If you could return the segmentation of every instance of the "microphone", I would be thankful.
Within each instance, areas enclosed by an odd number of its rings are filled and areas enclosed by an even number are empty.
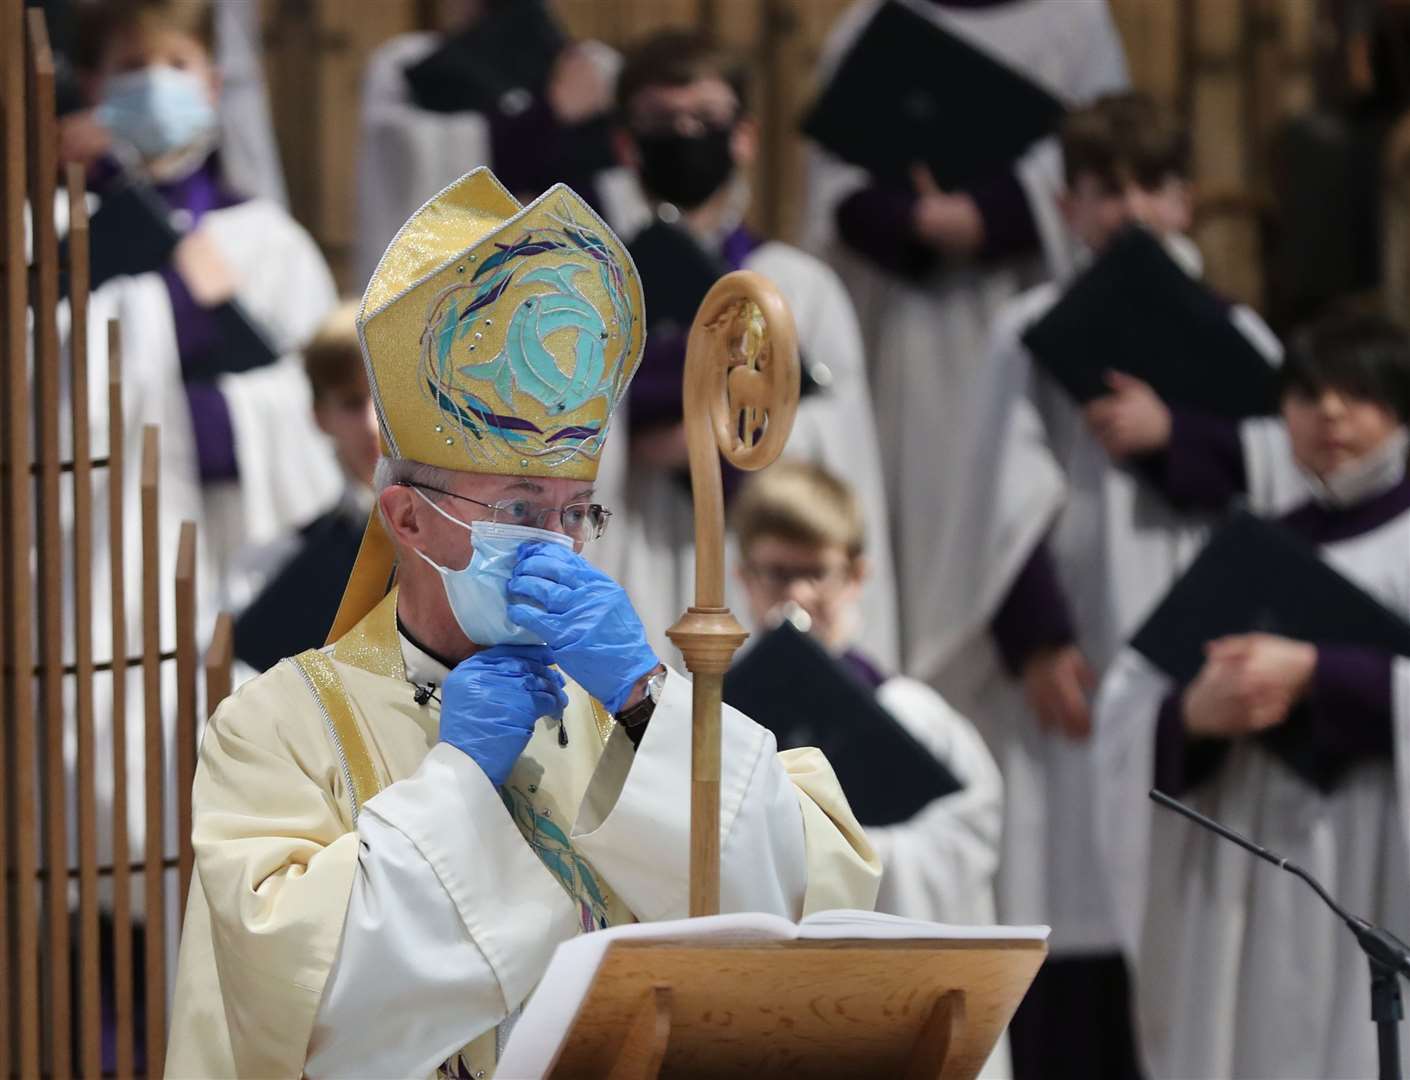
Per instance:
[[[1347,912],[1311,874],[1285,857],[1262,846],[1157,789],[1151,789],[1149,795],[1152,800],[1304,881],[1351,930],[1370,962],[1371,1018],[1377,1026],[1380,1080],[1401,1080],[1398,1023],[1404,1016],[1398,976],[1410,975],[1410,948],[1394,934]]]
[[[1241,847],[1260,858],[1306,882],[1332,910],[1352,931],[1370,958],[1403,975],[1410,976],[1410,946],[1388,931],[1377,927],[1345,910],[1311,874],[1285,857],[1268,849],[1163,792],[1153,788],[1149,794],[1152,800]]]
[[[414,693],[413,697],[416,705],[423,706],[435,697],[437,686],[433,683],[427,683],[423,685],[418,685],[414,684]]]

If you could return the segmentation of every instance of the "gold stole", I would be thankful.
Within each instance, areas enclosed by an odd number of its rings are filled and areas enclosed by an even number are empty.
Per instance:
[[[354,823],[360,808],[383,786],[344,685],[332,660],[389,678],[407,680],[396,621],[396,592],[394,588],[372,611],[333,644],[330,655],[312,649],[292,659],[320,706],[349,788]],[[500,791],[507,810],[529,845],[578,908],[583,933],[636,920],[632,913],[604,884],[587,859],[576,851],[567,832],[577,806],[564,806],[551,790],[547,774],[536,783],[522,783],[513,775]],[[439,1075],[481,1078],[496,1059],[495,1029],[479,1037],[439,1070]],[[615,723],[595,699],[591,703],[600,753]],[[581,792],[567,794],[580,799]]]

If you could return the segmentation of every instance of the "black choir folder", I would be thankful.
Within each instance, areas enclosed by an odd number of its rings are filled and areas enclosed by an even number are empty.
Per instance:
[[[711,253],[682,226],[657,220],[637,234],[628,246],[642,282],[650,333],[673,332],[687,334],[708,292],[730,269],[724,259]],[[800,397],[807,398],[826,389],[831,381],[831,372],[823,365],[810,363],[807,357],[800,355]]]
[[[1205,643],[1230,634],[1265,632],[1307,642],[1366,646],[1410,657],[1410,624],[1326,563],[1311,546],[1279,525],[1240,511],[1222,526],[1132,639],[1131,646],[1179,685],[1189,685],[1203,668]],[[1318,745],[1304,710],[1296,707],[1286,722],[1258,736],[1267,749],[1317,788],[1328,792],[1338,784],[1347,764]]]
[[[657,220],[636,235],[628,246],[642,282],[650,328],[654,332],[671,328],[684,334],[688,331],[707,293],[729,269],[724,260],[710,253],[682,227]]]
[[[926,163],[940,187],[949,190],[966,187],[1007,169],[1031,145],[1056,130],[1065,109],[1056,97],[1021,73],[895,0],[886,0],[846,54],[803,122],[803,131],[839,157],[885,179],[907,181],[912,164]]]
[[[538,97],[546,86],[556,58],[568,41],[542,0],[511,0],[487,5],[486,14],[462,33],[448,37],[442,46],[422,60],[405,68],[404,74],[413,102],[424,110],[443,113],[474,111],[483,112],[498,107],[506,93],[522,89]]]
[[[950,770],[905,730],[877,701],[875,693],[852,675],[811,638],[786,621],[756,642],[733,666],[724,679],[724,700],[773,732],[781,750],[815,745],[826,755],[858,820],[865,826],[883,826],[906,821],[936,798],[959,791],[963,787]]]
[[[1110,392],[1104,378],[1110,369],[1146,380],[1165,403],[1236,419],[1271,412],[1276,404],[1276,375],[1270,363],[1232,322],[1228,306],[1199,281],[1184,271],[1149,231],[1133,225],[1114,239],[1100,257],[1069,286],[1059,302],[1023,334],[1023,342],[1038,361],[1078,403],[1084,404]]]

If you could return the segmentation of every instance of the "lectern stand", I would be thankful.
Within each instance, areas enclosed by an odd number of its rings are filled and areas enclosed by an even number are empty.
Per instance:
[[[614,940],[608,947],[547,1075],[556,1078],[677,1078],[843,1077],[970,1078],[978,1073],[1042,963],[1046,947],[1037,940],[845,939],[802,937],[791,940],[712,936],[699,939]],[[774,286],[758,275],[741,270],[723,277],[708,293],[689,334],[684,387],[685,422],[694,497],[696,548],[696,603],[669,632],[693,678],[690,916],[711,916],[719,911],[720,714],[723,676],[746,634],[724,605],[722,455],[739,468],[754,470],[770,465],[787,441],[798,402],[799,368],[793,319]]]
[[[943,941],[806,940],[779,942],[615,942],[608,950],[548,1075],[555,1080],[651,1080],[655,1078],[886,1078],[962,1080],[978,1074],[1046,955],[1043,943],[1033,940]]]

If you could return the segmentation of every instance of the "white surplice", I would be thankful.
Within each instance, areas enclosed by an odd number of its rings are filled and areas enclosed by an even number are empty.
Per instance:
[[[830,386],[801,400],[784,456],[818,463],[853,487],[862,504],[872,571],[861,598],[861,624],[854,636],[867,654],[891,670],[897,662],[896,599],[883,480],[861,340],[852,306],[837,276],[819,260],[790,245],[769,241],[749,254],[742,267],[765,276],[778,287],[797,325],[800,352],[809,364],[825,364],[831,375]],[[694,518],[690,492],[673,471],[651,468],[628,461],[628,440],[621,437],[608,442],[597,484],[598,496],[615,511],[609,532],[587,552],[639,599],[638,609],[654,648],[664,658],[678,655],[664,633],[694,601]],[[737,614],[747,610],[747,601],[734,569],[739,559],[732,542],[727,549],[726,602]],[[621,409],[613,422],[625,428],[627,409]]]
[[[404,71],[439,49],[445,37],[433,32],[413,32],[393,37],[370,54],[362,85],[361,140],[358,163],[358,236],[354,262],[355,282],[367,282],[386,248],[408,217],[437,192],[478,166],[493,167],[489,120],[480,112],[438,113],[419,108],[412,102]],[[604,169],[595,178],[604,219],[621,235],[650,217],[636,183],[624,168]],[[606,76],[614,80],[621,60],[614,51],[598,42],[583,43]]]
[[[936,567],[930,584],[939,604],[954,616],[938,638],[936,680],[948,697],[975,719],[1005,774],[1005,831],[999,879],[1000,918],[1051,923],[1053,953],[1088,953],[1115,948],[1116,936],[1104,890],[1091,887],[1099,866],[1091,822],[1092,744],[1041,731],[1016,680],[1002,670],[987,628],[1035,548],[1046,539],[1074,624],[1077,646],[1100,674],[1137,625],[1198,551],[1207,533],[1207,517],[1177,511],[1130,469],[1114,467],[1085,424],[1080,409],[1057,383],[1035,366],[1020,336],[1060,299],[1060,286],[1048,283],[1007,303],[998,317],[976,420],[985,438],[971,460],[969,487],[936,525]],[[1274,363],[1276,342],[1251,312],[1237,308],[1230,317]],[[1194,271],[1199,259],[1189,242],[1171,241],[1183,262]]]
[[[866,345],[890,509],[900,611],[903,671],[931,682],[940,668],[937,642],[953,619],[967,616],[945,605],[934,585],[937,525],[973,483],[972,464],[986,433],[977,420],[977,393],[990,375],[984,368],[990,329],[1001,303],[1043,276],[1067,272],[1073,254],[1055,206],[1061,183],[1060,155],[1052,141],[1035,145],[1015,166],[1037,226],[1044,258],[1009,260],[990,266],[948,263],[918,284],[882,271],[845,247],[835,233],[834,214],[841,201],[868,182],[865,173],[814,148],[809,171],[807,247],[825,254],[841,273],[856,304]],[[984,7],[948,6],[928,0],[900,0],[908,7],[1041,84],[1064,101],[1077,104],[1128,85],[1124,55],[1105,0],[1020,0]],[[820,66],[824,81],[879,6],[881,0],[863,0],[845,13],[829,39]]]
[[[1172,681],[1131,648],[1121,652],[1104,681],[1096,703],[1096,825],[1122,943],[1133,972],[1139,1041],[1153,1079],[1367,1077],[1377,1076],[1376,1036],[1370,1016],[1367,962],[1348,931],[1306,884],[1150,802],[1158,713]],[[1410,728],[1410,660],[1399,658],[1393,665],[1394,760],[1357,763],[1334,792],[1319,792],[1251,740],[1234,744],[1214,777],[1181,798],[1308,870],[1349,910],[1402,936],[1410,935],[1410,882],[1406,851]],[[1320,548],[1326,561],[1400,615],[1410,615],[1410,514],[1403,514],[1376,529]],[[1282,492],[1264,482],[1271,476],[1266,444],[1249,457],[1251,508],[1264,513],[1282,503]],[[1410,1067],[1410,1054],[1402,1041],[1402,1067]]]

